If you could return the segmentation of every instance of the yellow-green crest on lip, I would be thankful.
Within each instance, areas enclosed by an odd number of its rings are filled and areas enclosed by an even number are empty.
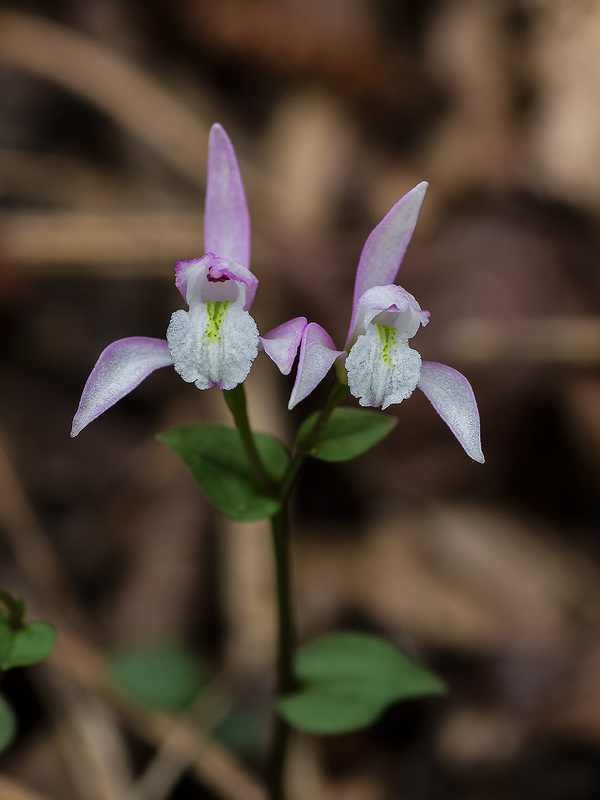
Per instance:
[[[214,301],[216,302],[207,301],[206,305],[207,315],[207,320],[204,335],[204,340],[209,342],[221,341],[220,330],[225,318],[225,313],[230,301]]]
[[[395,327],[384,325],[385,324],[376,323],[376,325],[380,339],[382,343],[382,359],[389,367],[393,367],[392,351],[397,349],[396,337],[397,331]]]

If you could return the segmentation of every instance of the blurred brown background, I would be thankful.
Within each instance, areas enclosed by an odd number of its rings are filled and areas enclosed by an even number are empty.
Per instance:
[[[171,313],[182,304],[172,280],[175,260],[201,256],[207,132],[215,120],[225,125],[239,156],[253,224],[253,270],[261,281],[253,313],[262,332],[300,313],[325,326],[341,346],[349,319],[354,273],[365,237],[394,201],[421,179],[431,185],[398,281],[431,312],[431,323],[413,343],[426,359],[452,364],[470,378],[480,405],[486,466],[471,463],[420,392],[394,410],[400,425],[384,444],[355,462],[339,466],[309,464],[294,499],[293,554],[300,637],[346,628],[380,632],[438,671],[451,686],[447,698],[398,704],[369,731],[323,741],[297,736],[290,766],[291,800],[585,800],[600,797],[600,377],[600,1],[590,0],[26,0],[0,3],[0,529],[0,585],[27,597],[34,614],[60,626],[60,645],[47,666],[8,674],[3,687],[22,720],[20,740],[0,759],[0,800],[140,800],[263,797],[253,773],[260,761],[259,745],[230,759],[204,737],[227,710],[240,701],[258,727],[268,724],[273,650],[271,563],[266,527],[222,521],[172,455],[152,438],[157,431],[180,422],[229,419],[218,391],[200,393],[166,369],[155,374],[73,441],[68,434],[81,389],[101,349],[116,338],[134,335],[163,336]],[[100,654],[118,647],[168,639],[184,642],[202,655],[218,677],[194,726],[170,730],[170,720],[127,706],[104,681]],[[320,400],[316,395],[289,415],[282,413],[292,384],[261,355],[247,384],[255,426],[286,438]]]

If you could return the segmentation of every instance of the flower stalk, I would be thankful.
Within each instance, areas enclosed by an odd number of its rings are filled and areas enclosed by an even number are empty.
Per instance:
[[[332,413],[348,394],[348,387],[337,379],[323,407],[316,418],[314,425],[308,436],[298,448],[280,485],[279,497],[282,502],[286,501],[306,459],[311,453]]]
[[[289,566],[289,528],[285,505],[278,514],[271,518],[271,530],[275,569],[277,608],[277,673],[276,696],[280,697],[290,693],[294,689],[295,681],[293,671],[293,656],[295,645],[294,620],[292,608],[290,571]],[[285,765],[291,729],[288,724],[280,715],[276,713],[268,764],[268,776],[269,800],[285,800]]]
[[[225,400],[231,411],[246,454],[254,474],[257,487],[266,493],[280,498],[282,506],[280,511],[271,518],[271,534],[275,573],[277,620],[277,669],[276,696],[282,696],[291,692],[294,688],[293,657],[295,640],[292,608],[289,560],[289,530],[287,512],[287,502],[291,485],[285,492],[269,476],[258,451],[248,418],[246,397],[242,384],[231,390],[224,391]],[[284,772],[290,732],[289,724],[277,714],[274,721],[271,749],[268,760],[268,774],[269,800],[285,800]]]
[[[348,394],[348,388],[337,379],[307,438],[297,450],[281,482],[277,486],[268,474],[257,449],[248,418],[246,397],[242,384],[223,393],[231,411],[245,451],[252,468],[257,486],[266,493],[277,496],[281,503],[281,510],[271,518],[271,535],[275,572],[277,619],[277,669],[276,696],[281,697],[291,693],[295,687],[293,667],[293,655],[295,647],[294,619],[291,596],[291,582],[289,560],[289,531],[287,507],[291,491],[305,460],[309,456],[332,413]],[[268,778],[269,800],[285,800],[284,771],[291,729],[287,722],[280,716],[276,714],[268,763]]]
[[[259,454],[249,421],[247,410],[247,402],[244,388],[242,384],[238,384],[235,388],[223,392],[227,404],[232,414],[246,454],[254,474],[257,487],[266,494],[272,496],[278,496],[278,487],[268,473]]]

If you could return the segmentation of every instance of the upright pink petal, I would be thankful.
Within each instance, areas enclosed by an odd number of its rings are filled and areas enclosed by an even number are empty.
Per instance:
[[[305,330],[307,326],[307,321],[305,317],[297,317],[282,324],[260,338],[260,342],[265,352],[274,362],[284,375],[288,375],[292,367]]]
[[[209,139],[206,204],[205,211],[205,252],[228,258],[248,268],[250,259],[250,223],[244,189],[237,159],[232,145],[223,128],[216,123],[211,129]]]
[[[130,337],[113,342],[102,352],[85,385],[78,408],[73,421],[71,436],[75,436],[92,421],[139,385],[150,373],[159,368],[173,364],[166,340],[143,337]]]
[[[373,230],[365,243],[358,266],[355,284],[352,318],[349,333],[349,339],[354,328],[357,303],[364,293],[372,287],[393,284],[399,268],[415,228],[422,203],[428,186],[427,182],[421,182],[400,199],[396,203]]]
[[[430,401],[437,412],[446,423],[468,455],[477,462],[484,463],[484,457],[481,446],[479,412],[473,391],[469,382],[461,373],[448,366],[433,362],[423,362],[419,381],[417,385]]]
[[[335,361],[344,351],[336,350],[332,339],[321,326],[314,322],[307,325],[303,335],[296,378],[288,406],[290,410],[309,395],[324,378]]]

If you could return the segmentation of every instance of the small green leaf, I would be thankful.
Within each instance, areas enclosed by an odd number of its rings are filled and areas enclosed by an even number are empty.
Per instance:
[[[315,445],[311,448],[309,455],[322,460],[334,462],[349,460],[364,453],[388,435],[397,423],[397,419],[389,415],[367,410],[343,407],[335,409],[318,437]],[[317,414],[313,414],[304,423],[299,431],[297,443],[301,448],[310,435],[316,420]]]
[[[53,650],[56,640],[56,631],[51,625],[39,622],[28,623],[18,630],[11,630],[11,638],[7,647],[8,638],[5,628],[6,623],[0,619],[0,667],[4,670],[20,666],[25,666],[37,663],[46,658]]]
[[[258,489],[252,471],[237,430],[224,425],[207,423],[181,426],[159,434],[157,438],[172,448],[182,459],[216,508],[225,515],[237,520],[250,521],[273,516],[281,509],[281,503]],[[258,451],[269,474],[275,482],[281,479],[289,463],[289,456],[283,445],[275,438],[266,434],[258,433],[254,435]]]
[[[14,713],[4,697],[0,694],[0,752],[4,751],[9,746],[13,740],[16,732],[16,722]]]
[[[122,650],[110,656],[108,666],[109,673],[113,681],[138,701],[152,708],[172,713],[177,713],[189,709],[205,684],[205,669],[201,662],[180,646],[161,643],[143,647]]]
[[[421,696],[442,694],[445,690],[443,683],[425,668],[415,663],[392,644],[376,637],[357,633],[342,633],[323,637],[301,649],[296,661],[296,675],[302,686],[298,691],[279,700],[277,706],[280,714],[297,729],[315,734],[330,735],[352,731],[368,726],[390,705],[400,700]]]

